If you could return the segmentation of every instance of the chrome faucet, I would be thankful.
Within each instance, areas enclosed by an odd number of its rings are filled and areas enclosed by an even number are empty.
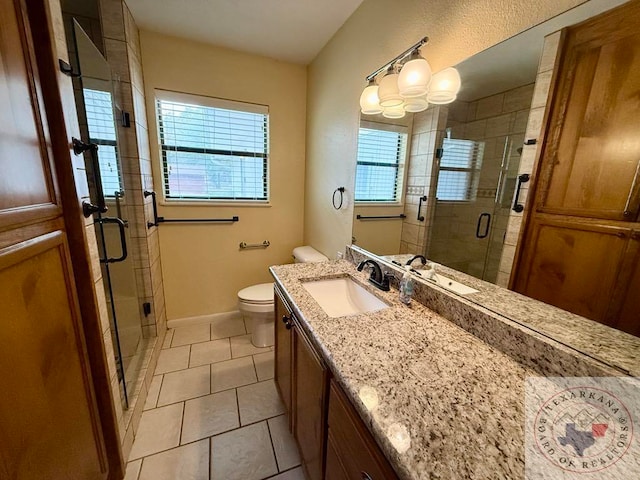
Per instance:
[[[390,274],[386,273],[383,273],[379,265],[375,261],[368,259],[363,261],[357,266],[357,270],[361,271],[367,266],[371,268],[371,273],[368,281],[381,290],[386,291],[390,291],[389,282],[389,278]]]
[[[422,264],[422,265],[426,265],[427,261],[427,259],[422,255],[416,255],[407,261],[405,265],[411,265],[416,259],[420,259]]]

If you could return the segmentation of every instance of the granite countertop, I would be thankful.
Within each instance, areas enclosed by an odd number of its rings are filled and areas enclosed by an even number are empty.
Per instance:
[[[479,292],[464,295],[464,298],[507,318],[518,322],[529,328],[586,354],[606,364],[617,368],[632,376],[640,376],[640,338],[523,295],[437,263],[437,272],[477,290]],[[400,254],[381,257],[389,261],[395,260],[403,264],[414,255]],[[420,270],[424,267],[416,260],[413,265],[416,270]]]
[[[277,283],[291,302],[298,319],[326,360],[335,378],[343,387],[398,474],[403,479],[524,478],[524,397],[525,377],[539,375],[452,323],[414,301],[409,307],[397,301],[397,290],[382,292],[370,286],[367,272],[357,272],[352,264],[344,260],[330,262],[275,266],[270,269]],[[329,318],[302,285],[303,281],[349,275],[391,307],[380,311],[338,318]]]

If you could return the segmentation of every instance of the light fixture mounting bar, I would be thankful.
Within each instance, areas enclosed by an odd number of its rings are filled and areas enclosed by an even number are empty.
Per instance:
[[[386,70],[392,65],[408,56],[410,54],[424,45],[428,42],[428,37],[425,36],[419,41],[397,56],[387,63],[370,74],[365,78],[367,82],[375,78],[377,75]]]

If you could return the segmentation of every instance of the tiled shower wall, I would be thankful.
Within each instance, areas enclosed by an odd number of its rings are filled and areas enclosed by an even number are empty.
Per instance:
[[[532,101],[525,134],[525,140],[536,139],[537,143],[533,145],[524,145],[518,174],[535,172],[539,159],[541,143],[541,136],[545,112],[547,107],[552,76],[559,52],[561,32],[556,32],[545,37],[543,50],[540,60]],[[507,287],[511,276],[517,243],[520,241],[522,220],[523,213],[517,213],[510,209],[503,250],[496,283],[501,286]],[[520,194],[520,203],[526,205],[528,193],[534,178],[530,182],[523,184]]]
[[[437,169],[434,168],[436,149],[442,140],[442,133],[444,129],[442,112],[446,111],[446,107],[432,106],[423,112],[416,113],[414,117],[405,194],[405,212],[406,217],[403,221],[400,248],[400,253],[424,254],[429,235],[433,208],[435,201],[435,189]],[[418,220],[418,210],[421,196],[427,196],[427,201],[422,203],[420,215],[424,217],[424,221]]]

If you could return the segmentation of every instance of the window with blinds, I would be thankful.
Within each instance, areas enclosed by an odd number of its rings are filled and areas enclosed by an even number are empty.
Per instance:
[[[90,142],[98,145],[98,157],[104,197],[114,197],[116,193],[122,191],[122,179],[119,167],[113,105],[111,93],[107,91],[94,90],[85,88],[83,92]]]
[[[268,201],[268,108],[264,106],[212,98],[157,91],[157,116],[161,150],[161,158],[165,199],[245,201]]]
[[[356,172],[355,201],[360,202],[399,202],[401,196],[403,176],[403,168],[406,151],[408,132],[407,127],[387,124],[368,122],[361,122],[358,139],[358,146]]]
[[[479,177],[484,151],[484,142],[477,142],[470,140],[444,138],[443,149],[440,162],[436,195],[437,199],[443,201],[471,201],[476,199]]]

